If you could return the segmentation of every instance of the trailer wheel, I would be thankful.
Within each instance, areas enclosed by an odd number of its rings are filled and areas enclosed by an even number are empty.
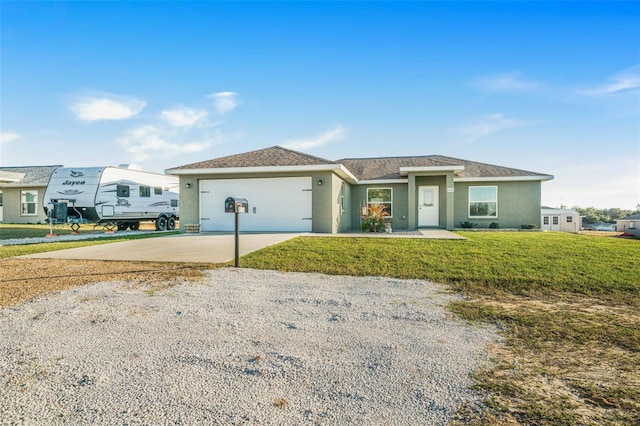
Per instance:
[[[175,217],[171,216],[173,217],[169,217],[167,223],[167,227],[166,225],[167,230],[175,230],[176,224],[176,222]]]
[[[156,220],[155,226],[157,231],[165,231],[167,226],[167,218],[164,216],[159,216]]]
[[[134,222],[130,222],[129,224],[129,228],[132,230],[138,230],[140,226],[140,222],[136,222],[138,221]]]
[[[119,231],[123,231],[127,229],[129,227],[129,223],[125,222],[118,222],[117,224],[117,228]]]

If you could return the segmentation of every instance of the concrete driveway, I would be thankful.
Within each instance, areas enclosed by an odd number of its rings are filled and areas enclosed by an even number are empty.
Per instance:
[[[22,257],[31,258],[43,258],[89,260],[148,261],[173,262],[223,263],[234,259],[235,251],[234,237],[233,233],[212,233],[210,234],[182,234],[92,246],[28,255]],[[266,234],[240,234],[240,256],[305,234],[293,233],[268,233]]]

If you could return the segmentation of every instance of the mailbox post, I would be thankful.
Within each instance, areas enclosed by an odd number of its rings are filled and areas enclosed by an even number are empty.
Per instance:
[[[235,257],[234,266],[237,267],[239,266],[239,213],[248,213],[248,204],[247,199],[241,198],[228,197],[225,201],[225,213],[235,213]]]

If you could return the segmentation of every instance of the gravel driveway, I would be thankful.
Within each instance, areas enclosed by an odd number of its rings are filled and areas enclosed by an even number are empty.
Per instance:
[[[205,281],[184,283],[161,290],[151,290],[123,282],[107,282],[71,289],[0,310],[0,420],[7,424],[349,424],[390,425],[445,424],[462,403],[477,401],[477,396],[468,390],[470,372],[487,361],[485,347],[498,339],[495,329],[469,326],[446,313],[443,306],[456,297],[434,283],[383,278],[333,276],[226,268],[208,272]]]

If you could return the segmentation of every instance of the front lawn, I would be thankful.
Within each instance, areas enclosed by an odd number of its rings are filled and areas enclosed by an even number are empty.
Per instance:
[[[451,310],[470,321],[497,323],[505,330],[506,345],[490,349],[495,361],[491,370],[477,372],[476,379],[479,390],[486,393],[487,410],[462,412],[466,422],[470,417],[480,424],[620,424],[640,424],[640,282],[640,241],[610,237],[597,237],[558,233],[460,232],[467,241],[306,237],[296,239],[244,256],[240,266],[261,269],[351,275],[367,275],[429,280],[447,284],[466,295],[468,300],[451,304]]]

